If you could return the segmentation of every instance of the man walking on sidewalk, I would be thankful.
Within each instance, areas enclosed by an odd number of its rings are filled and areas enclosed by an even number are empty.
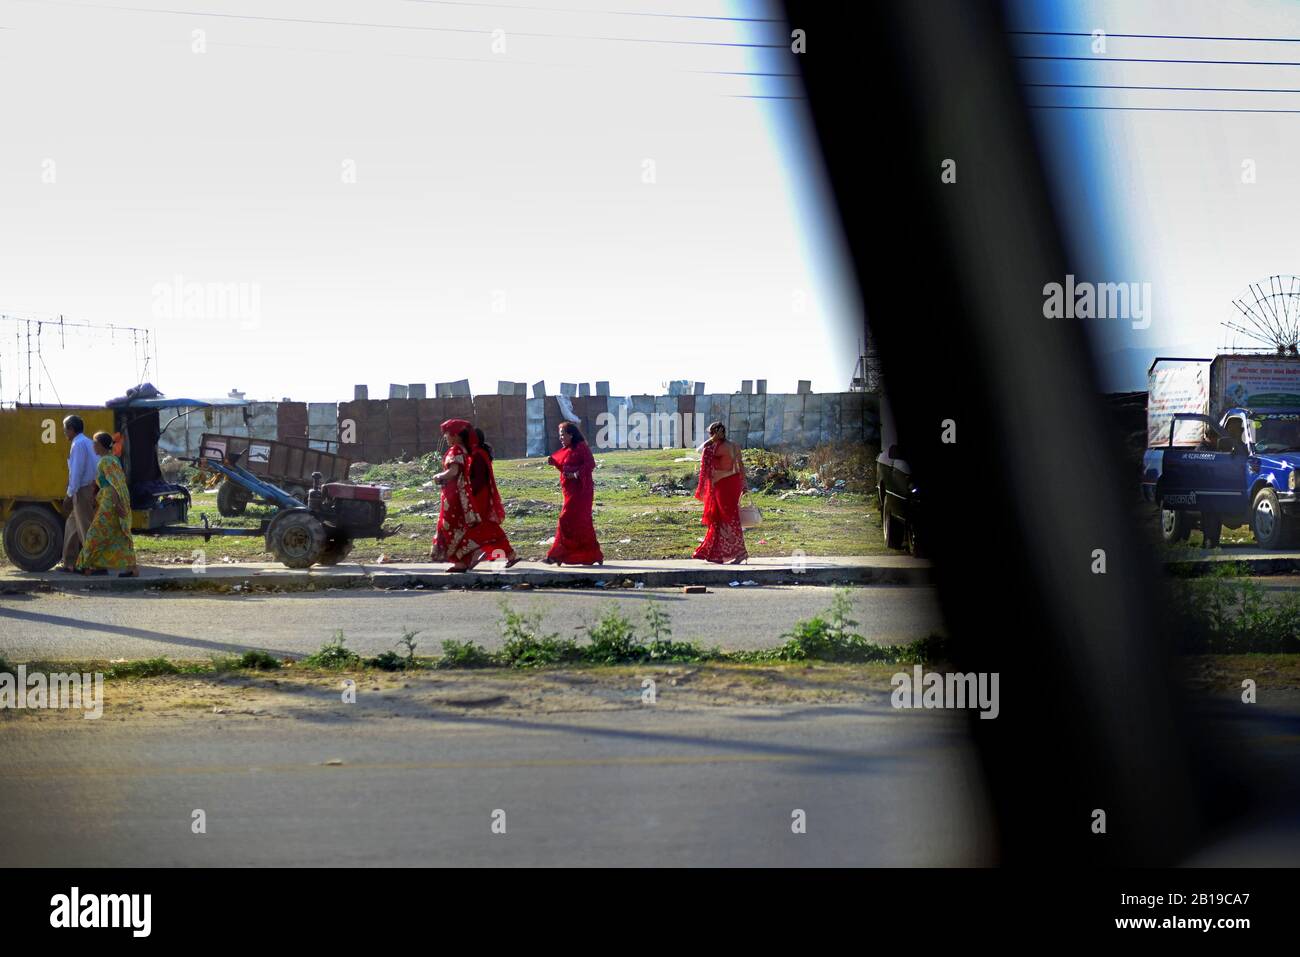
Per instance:
[[[69,415],[63,422],[65,433],[71,444],[68,462],[69,478],[66,497],[63,504],[65,519],[63,559],[59,571],[75,572],[76,561],[87,530],[93,520],[96,506],[96,458],[91,441],[84,433],[84,422],[78,415]]]

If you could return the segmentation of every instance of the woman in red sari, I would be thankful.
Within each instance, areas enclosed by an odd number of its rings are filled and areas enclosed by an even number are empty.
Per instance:
[[[472,545],[467,545],[465,538],[468,529],[479,521],[471,501],[469,478],[469,438],[471,423],[462,419],[449,419],[441,424],[444,441],[448,448],[443,460],[443,470],[433,477],[441,489],[439,517],[435,537],[431,545],[430,559],[434,561],[452,561],[458,567],[464,564],[464,560],[473,550]]]
[[[466,568],[453,568],[452,570],[468,570],[484,560],[505,562],[506,569],[520,561],[501,525],[505,518],[505,511],[494,476],[492,452],[481,429],[473,428],[468,435],[470,458],[469,472],[471,503],[479,521],[468,530],[466,538],[475,546],[465,563]]]
[[[466,419],[450,419],[441,426],[448,449],[443,461],[444,470],[433,477],[442,488],[439,521],[430,554],[432,560],[454,562],[448,572],[466,572],[485,559],[506,561],[507,568],[519,561],[500,524],[506,516],[492,472],[490,448],[482,445],[480,434]]]
[[[559,438],[562,448],[547,459],[548,463],[560,470],[563,504],[559,517],[554,542],[544,561],[549,564],[603,565],[603,554],[596,536],[593,521],[594,479],[595,460],[588,445],[576,425],[566,421],[559,425]]]
[[[709,425],[709,441],[704,445],[695,497],[704,502],[702,523],[709,528],[703,541],[693,554],[695,558],[717,563],[739,564],[747,558],[739,511],[739,499],[745,488],[745,472],[740,449],[736,443],[727,440],[725,427],[721,421]]]

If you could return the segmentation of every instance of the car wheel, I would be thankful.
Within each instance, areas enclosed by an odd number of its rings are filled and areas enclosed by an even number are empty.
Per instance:
[[[1255,495],[1252,505],[1251,524],[1255,539],[1261,547],[1270,549],[1284,547],[1289,539],[1289,525],[1282,511],[1276,493],[1270,488],[1262,488]]]
[[[1161,536],[1163,541],[1168,544],[1174,544],[1188,540],[1191,529],[1191,523],[1185,511],[1171,509],[1162,509],[1160,513],[1161,523]]]

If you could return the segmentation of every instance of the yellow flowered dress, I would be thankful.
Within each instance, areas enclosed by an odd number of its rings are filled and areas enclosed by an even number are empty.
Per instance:
[[[130,496],[125,475],[117,456],[106,454],[99,458],[97,469],[98,500],[95,515],[85,537],[76,565],[77,569],[127,569],[135,566],[135,556],[131,534]],[[127,504],[128,512],[125,518],[119,515],[116,502],[109,489],[116,491],[122,502]]]

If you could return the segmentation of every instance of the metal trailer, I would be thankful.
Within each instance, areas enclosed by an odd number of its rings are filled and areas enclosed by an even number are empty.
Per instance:
[[[199,457],[201,461],[233,459],[257,479],[280,488],[304,505],[313,483],[313,474],[320,473],[325,483],[342,483],[347,481],[352,460],[338,453],[271,439],[205,433],[201,439]],[[252,493],[247,486],[227,478],[218,486],[217,507],[221,516],[232,517],[244,514],[248,505],[256,499],[271,505],[274,501]],[[328,443],[337,449],[339,443]]]

